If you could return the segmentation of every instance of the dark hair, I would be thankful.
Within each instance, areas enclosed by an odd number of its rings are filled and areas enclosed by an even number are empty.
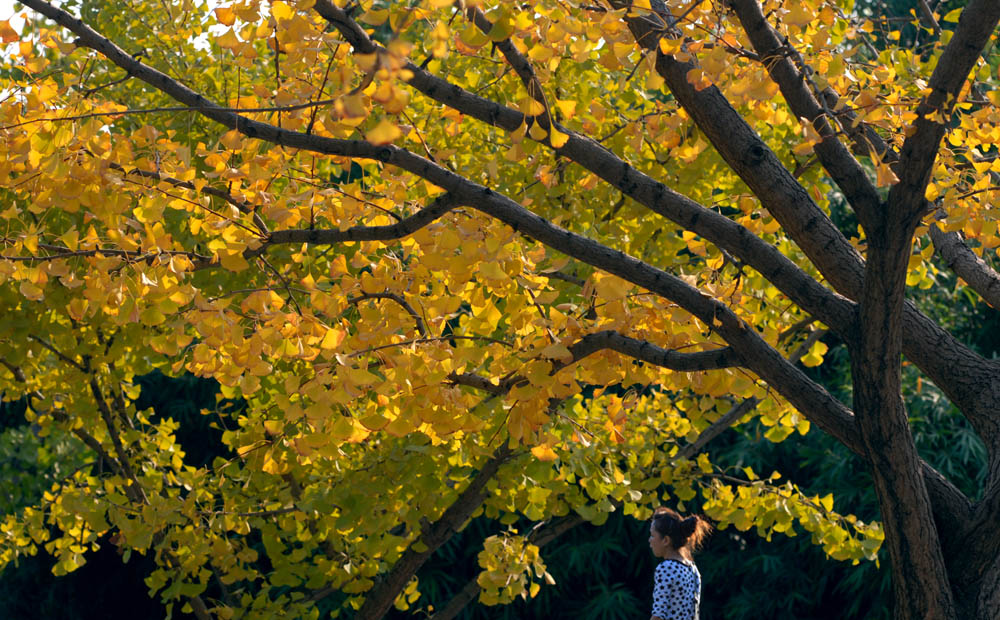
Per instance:
[[[699,550],[704,541],[712,530],[711,524],[703,517],[699,515],[692,515],[685,518],[674,510],[666,507],[661,507],[656,509],[652,518],[653,529],[663,537],[669,537],[672,547],[679,551],[686,549],[691,552]]]

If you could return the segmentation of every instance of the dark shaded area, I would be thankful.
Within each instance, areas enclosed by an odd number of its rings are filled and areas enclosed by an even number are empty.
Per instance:
[[[933,44],[937,37],[932,33],[931,26],[924,18],[919,3],[912,0],[860,0],[855,3],[854,12],[872,20],[877,25],[871,36],[872,42],[879,50],[891,47],[890,43],[899,47],[916,49],[925,57],[930,54]],[[937,16],[942,17],[953,10],[965,7],[967,0],[944,0],[939,2],[927,2],[928,6],[933,7]],[[938,19],[938,25],[944,30],[954,30],[956,22],[945,22]],[[890,31],[899,31],[899,41],[889,41],[885,35]],[[917,27],[911,22],[918,18],[920,22]]]
[[[41,555],[21,561],[19,567],[7,569],[0,580],[0,617],[12,620],[27,620],[41,618],[57,618],[61,620],[140,620],[164,618],[167,612],[158,600],[150,598],[143,580],[155,567],[151,558],[133,554],[128,563],[124,565],[115,547],[104,538],[100,542],[100,550],[87,554],[87,564],[76,572],[57,578],[50,573],[54,562],[50,556]],[[175,611],[174,618],[193,617]]]
[[[27,407],[27,399],[24,397],[9,401],[5,401],[0,396],[0,431],[10,428],[16,428],[28,424],[24,417]]]
[[[219,395],[219,383],[213,379],[206,379],[187,374],[177,378],[170,377],[157,370],[145,376],[136,378],[135,383],[141,386],[141,393],[135,404],[137,410],[153,409],[155,413],[154,419],[169,418],[181,423],[176,432],[177,441],[184,448],[186,464],[196,467],[206,466],[217,456],[223,456],[221,438],[225,421],[220,412],[231,412],[242,408],[242,403],[224,400],[217,402]]]

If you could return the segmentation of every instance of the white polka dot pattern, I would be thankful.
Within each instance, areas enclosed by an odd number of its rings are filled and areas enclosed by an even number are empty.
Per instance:
[[[692,563],[669,559],[661,562],[655,571],[652,614],[664,620],[698,620],[700,603],[701,585],[701,578],[696,566]]]

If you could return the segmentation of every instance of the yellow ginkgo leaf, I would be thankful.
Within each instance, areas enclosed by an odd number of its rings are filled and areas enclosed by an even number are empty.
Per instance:
[[[810,6],[806,3],[802,3],[796,2],[788,9],[787,13],[783,16],[782,21],[786,24],[800,27],[805,26],[812,21],[815,17],[811,10]]]
[[[217,7],[214,11],[217,20],[222,24],[226,26],[232,26],[235,21],[235,15],[233,11],[230,7]]]
[[[531,454],[541,461],[553,461],[558,458],[558,454],[547,444],[541,444],[531,448]]]
[[[19,41],[20,36],[10,25],[9,20],[0,21],[0,40],[4,44]]]
[[[544,105],[530,96],[522,98],[518,106],[521,112],[528,116],[536,116],[542,114],[545,110]]]
[[[885,187],[893,185],[899,182],[899,179],[891,168],[888,163],[882,162],[876,166],[876,183],[878,187]]]
[[[941,18],[941,21],[946,22],[957,22],[959,19],[963,9],[961,8],[957,8],[950,11]]]
[[[24,297],[30,300],[35,301],[41,300],[44,296],[43,289],[33,283],[26,281],[22,281],[19,286],[19,290]]]
[[[548,136],[548,132],[544,129],[537,123],[534,123],[530,128],[528,134],[533,140],[540,141],[544,140]]]
[[[293,8],[284,2],[280,1],[271,2],[271,14],[275,19],[284,20],[291,18],[295,12]]]
[[[550,141],[551,145],[555,148],[560,148],[564,146],[569,139],[569,135],[560,131],[553,126],[550,136]]]
[[[564,118],[563,120],[568,120],[573,118],[575,114],[578,102],[574,100],[556,100],[555,105]]]
[[[384,117],[373,129],[366,133],[366,140],[371,143],[377,145],[382,145],[391,143],[402,135],[402,133],[398,126]]]
[[[801,363],[807,367],[812,367],[819,366],[823,361],[823,355],[828,351],[828,346],[821,341],[816,341],[812,346],[807,354],[801,358]]]
[[[497,42],[502,41],[510,37],[514,30],[514,26],[508,13],[505,10],[494,23],[487,35],[492,41]]]
[[[216,39],[216,43],[222,48],[227,49],[234,49],[242,45],[242,42],[236,34],[234,30],[230,29]]]

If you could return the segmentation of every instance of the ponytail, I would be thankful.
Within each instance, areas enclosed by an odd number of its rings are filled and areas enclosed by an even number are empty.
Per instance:
[[[686,549],[690,552],[698,551],[712,530],[711,524],[703,517],[699,515],[692,515],[685,518],[675,511],[666,507],[660,507],[655,512],[652,520],[654,529],[663,537],[669,537],[672,546],[679,551]]]

